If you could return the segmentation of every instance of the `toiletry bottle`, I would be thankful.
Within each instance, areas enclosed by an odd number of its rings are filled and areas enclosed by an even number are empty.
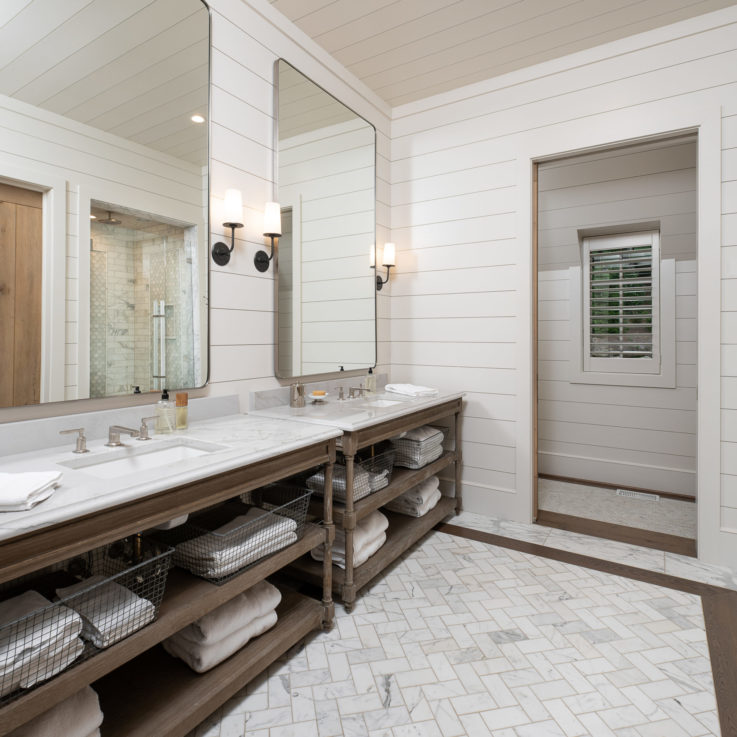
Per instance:
[[[188,395],[185,391],[184,393],[178,393],[175,395],[176,403],[176,429],[179,430],[187,429],[188,425]]]
[[[155,427],[156,433],[168,433],[174,431],[176,421],[174,404],[170,401],[168,391],[164,388],[160,401],[156,403],[155,412]]]
[[[376,377],[373,372],[373,370],[371,367],[368,369],[368,373],[366,381],[366,385],[365,389],[367,394],[374,394],[376,391]]]

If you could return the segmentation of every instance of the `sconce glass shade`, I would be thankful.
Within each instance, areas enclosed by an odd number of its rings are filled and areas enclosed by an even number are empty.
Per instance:
[[[390,242],[386,242],[384,246],[382,261],[382,266],[395,266],[395,244]]]
[[[243,208],[241,191],[237,189],[227,189],[225,193],[224,210],[224,225],[234,224],[237,228],[242,226]]]
[[[269,236],[281,236],[282,232],[281,223],[281,209],[278,202],[268,202],[265,204],[264,219],[264,227],[263,234]]]

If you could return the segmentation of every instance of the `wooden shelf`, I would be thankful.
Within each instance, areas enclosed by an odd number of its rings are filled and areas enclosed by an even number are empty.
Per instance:
[[[170,571],[164,598],[156,621],[87,660],[63,672],[46,683],[16,699],[0,709],[0,735],[4,735],[73,694],[81,688],[118,668],[202,616],[323,543],[325,539],[325,529],[314,525],[307,525],[304,535],[298,542],[271,555],[222,586],[217,586],[177,568]],[[121,701],[126,704],[129,698],[121,696]],[[148,734],[159,736],[155,730]],[[320,602],[315,603],[322,613]]]
[[[278,621],[274,628],[256,638],[224,662],[204,674],[197,674],[181,661],[170,656],[160,647],[154,648],[94,684],[105,716],[101,731],[103,737],[179,737],[185,735],[285,652],[313,630],[319,628],[323,614],[321,603],[293,592],[286,592],[277,610]]]
[[[357,590],[364,586],[426,534],[440,521],[455,511],[456,499],[449,497],[442,497],[436,507],[423,517],[417,518],[394,513],[383,510],[389,520],[389,527],[387,531],[387,542],[364,564],[354,569],[354,585]],[[297,571],[302,579],[318,585],[322,582],[322,563],[308,557],[301,557],[290,566],[291,571]],[[342,597],[345,577],[345,571],[337,566],[333,566],[332,579],[333,591]]]

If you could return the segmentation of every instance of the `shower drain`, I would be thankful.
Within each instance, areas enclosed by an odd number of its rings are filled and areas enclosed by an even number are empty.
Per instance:
[[[659,501],[661,495],[649,493],[629,490],[623,489],[617,489],[616,494],[619,496],[641,499],[652,501]]]

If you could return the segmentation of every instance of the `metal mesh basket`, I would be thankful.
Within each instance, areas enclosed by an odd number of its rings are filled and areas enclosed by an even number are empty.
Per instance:
[[[164,594],[172,550],[135,536],[104,546],[3,585],[0,598],[0,704],[9,701],[29,689],[131,634],[155,619]]]
[[[394,450],[390,449],[362,459],[358,456],[354,463],[353,500],[357,501],[389,485],[394,464]],[[346,465],[337,461],[333,468],[333,481],[332,488],[334,501],[345,503],[346,499]],[[317,472],[307,479],[306,484],[317,495],[322,496],[324,492],[324,469],[320,468]]]
[[[424,426],[410,432],[428,436],[421,439],[410,437],[398,437],[390,439],[396,454],[394,465],[414,469],[419,469],[438,459],[443,453],[444,429],[431,426]]]
[[[244,495],[249,501],[233,500],[195,515],[185,524],[157,536],[175,547],[173,558],[174,563],[196,575],[217,584],[225,583],[262,559],[295,542],[303,536],[311,491],[275,484]]]

